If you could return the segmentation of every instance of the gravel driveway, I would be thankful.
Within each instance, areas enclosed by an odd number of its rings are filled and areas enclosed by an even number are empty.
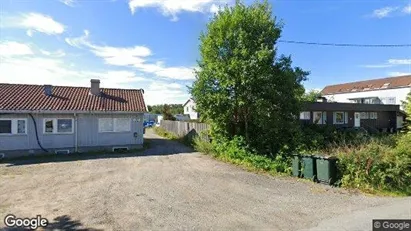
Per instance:
[[[157,230],[161,229],[176,230],[282,230],[317,229],[326,230],[340,220],[349,219],[351,214],[359,214],[370,226],[364,226],[366,230],[371,230],[371,221],[367,211],[378,211],[371,216],[390,214],[383,209],[390,206],[395,210],[397,206],[411,205],[410,198],[392,198],[370,197],[349,193],[347,191],[285,177],[274,177],[247,172],[235,166],[220,162],[192,150],[178,143],[163,139],[149,132],[146,136],[151,147],[138,155],[106,156],[88,159],[47,162],[20,162],[0,164],[0,220],[7,214],[12,213],[19,217],[33,217],[39,214],[49,219],[51,227],[66,230],[98,229],[103,230]],[[394,216],[410,216],[411,212],[407,213],[390,213]],[[5,226],[0,221],[0,228]]]

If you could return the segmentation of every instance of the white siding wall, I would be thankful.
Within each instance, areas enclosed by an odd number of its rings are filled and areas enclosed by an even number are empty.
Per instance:
[[[118,146],[125,145],[139,145],[143,144],[143,114],[132,114],[122,115],[106,113],[104,114],[90,114],[78,114],[78,146],[80,147]],[[4,134],[0,134],[0,152],[3,151],[40,149],[37,142],[34,123],[28,114],[1,114],[0,118],[20,118],[27,119],[27,134],[10,135]],[[75,146],[75,135],[77,131],[73,128],[74,132],[73,134],[43,134],[44,118],[74,118],[74,114],[61,115],[63,114],[33,114],[37,125],[39,140],[44,148],[48,149],[65,148],[71,148]],[[131,118],[131,130],[128,132],[116,132],[100,133],[98,130],[98,118]],[[137,137],[133,137],[135,132],[137,133]]]
[[[328,100],[338,102],[350,102],[349,98],[361,98],[372,97],[376,96],[380,98],[395,97],[396,99],[396,103],[397,105],[401,105],[404,100],[406,99],[407,95],[411,90],[411,87],[407,87],[409,88],[405,88],[378,90],[362,92],[356,92],[344,93],[338,94],[324,95]]]
[[[190,100],[184,107],[184,114],[189,115],[190,119],[198,119],[198,114],[195,110],[196,106],[196,103],[192,100]]]

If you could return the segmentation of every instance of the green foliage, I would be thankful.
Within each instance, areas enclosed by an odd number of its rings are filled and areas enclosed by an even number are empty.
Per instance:
[[[184,109],[182,104],[168,104],[167,107],[169,108],[169,112],[173,115],[179,114],[183,114],[184,113]],[[163,110],[166,105],[162,104],[160,105],[149,105],[147,106],[148,110],[149,113],[158,114],[162,114],[163,112]]]
[[[185,137],[178,136],[178,135],[168,131],[163,128],[159,127],[154,127],[153,129],[156,134],[165,138],[172,140],[177,141],[184,144],[188,146],[193,146],[193,140],[188,136],[183,136]]]
[[[360,189],[364,191],[373,193],[378,192],[394,192],[405,195],[411,195],[411,134],[395,137],[395,144],[393,145],[391,140],[380,140],[376,139],[372,140],[366,144],[353,148],[341,148],[334,150],[339,159],[338,166],[342,179],[342,185],[345,187]]]
[[[193,145],[194,149],[198,151],[199,152],[206,154],[213,154],[213,156],[216,152],[216,149],[215,151],[214,147],[211,142],[206,141],[198,136],[195,136],[193,140]]]
[[[320,125],[310,124],[308,125],[302,125],[299,133],[295,138],[298,144],[296,149],[299,151],[312,152],[319,151],[317,150],[325,151],[331,148],[345,146],[354,146],[363,144],[370,140],[371,137],[364,131],[357,131],[352,129],[342,130],[338,130],[335,126],[327,125]]]
[[[406,121],[405,121],[406,123],[405,124],[408,132],[411,133],[411,91],[407,96],[406,101],[404,103],[404,110],[407,115]]]
[[[175,121],[176,119],[171,112],[171,107],[169,105],[165,104],[166,105],[163,105],[162,111],[162,115],[164,120],[170,120]]]
[[[316,102],[318,98],[322,96],[320,91],[316,90],[314,90],[314,89],[310,91],[305,93],[304,94],[302,97],[302,101],[309,102]]]
[[[308,73],[298,68],[293,68],[290,57],[281,56],[277,57],[276,50],[274,46],[281,33],[281,27],[272,16],[271,8],[266,1],[262,3],[257,2],[251,5],[247,6],[238,1],[233,7],[227,7],[216,15],[207,25],[207,29],[201,36],[199,69],[196,73],[196,79],[190,91],[197,104],[196,109],[211,126],[213,136],[217,139],[230,139],[236,136],[241,136],[245,138],[247,144],[261,154],[273,157],[287,144],[291,147],[290,143],[298,129],[296,117],[299,113],[300,107],[300,100],[304,92],[301,82],[305,79]]]
[[[154,127],[153,129],[156,134],[160,136],[164,137],[168,139],[175,140],[179,139],[179,137],[175,134],[168,131],[160,127]]]
[[[246,144],[244,139],[240,136],[235,136],[232,140],[218,141],[208,142],[198,138],[194,138],[194,146],[196,150],[204,153],[213,155],[215,158],[244,167],[250,170],[268,172],[272,174],[290,174],[291,170],[291,164],[290,159],[282,155],[278,155],[274,158],[272,158],[256,154],[252,149],[251,151]]]

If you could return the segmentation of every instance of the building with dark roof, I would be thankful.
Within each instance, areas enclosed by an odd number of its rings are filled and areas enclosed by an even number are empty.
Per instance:
[[[370,104],[400,105],[400,109],[402,109],[402,102],[406,100],[407,95],[411,92],[411,75],[407,75],[405,76],[392,77],[345,83],[326,86],[321,92],[323,97],[324,97],[330,102]],[[404,117],[400,114],[397,119],[397,126],[399,129],[402,125]]]

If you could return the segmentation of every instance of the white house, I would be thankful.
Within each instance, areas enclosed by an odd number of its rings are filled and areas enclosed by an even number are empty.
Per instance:
[[[199,119],[199,113],[195,111],[196,105],[195,101],[191,98],[186,101],[187,102],[183,105],[184,109],[184,114],[189,116],[190,118],[194,120]]]
[[[321,92],[323,97],[325,97],[328,101],[337,102],[347,102],[367,104],[392,104],[399,105],[402,110],[402,102],[406,100],[407,94],[411,92],[411,75],[406,76],[392,77],[362,81],[347,83],[326,86]],[[397,128],[402,127],[403,119],[403,115],[398,115],[397,120]]]

